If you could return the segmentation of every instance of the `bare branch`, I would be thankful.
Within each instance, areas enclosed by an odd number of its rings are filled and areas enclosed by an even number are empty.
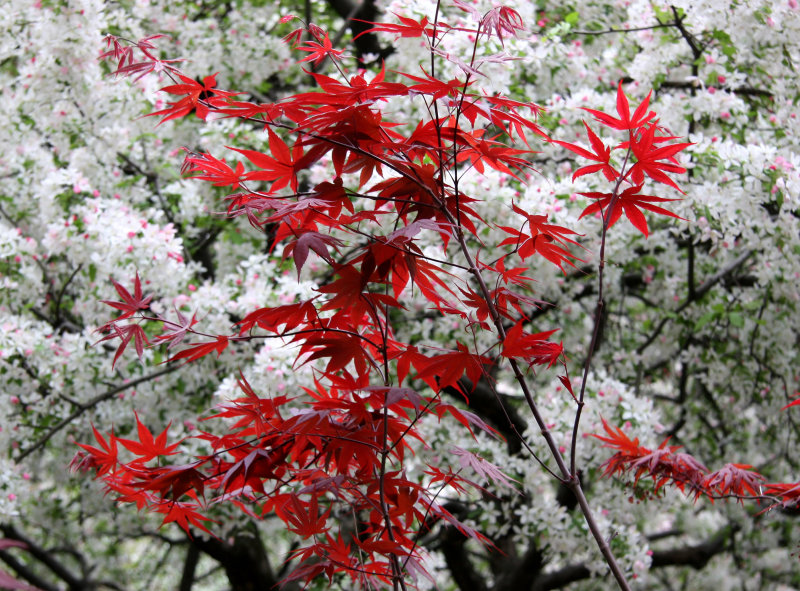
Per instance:
[[[52,437],[62,429],[84,413],[102,402],[111,398],[117,394],[140,384],[170,373],[182,366],[178,365],[171,365],[159,371],[134,379],[127,383],[113,387],[105,392],[96,396],[86,403],[79,404],[77,409],[64,419],[54,426],[41,438],[35,443],[28,448],[22,451],[14,460],[19,462],[36,451],[42,448]]]

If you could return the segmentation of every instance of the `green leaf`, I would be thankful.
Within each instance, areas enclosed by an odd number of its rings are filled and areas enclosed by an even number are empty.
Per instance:
[[[699,318],[695,324],[694,328],[695,332],[700,330],[716,318],[717,314],[714,312],[708,312]]]

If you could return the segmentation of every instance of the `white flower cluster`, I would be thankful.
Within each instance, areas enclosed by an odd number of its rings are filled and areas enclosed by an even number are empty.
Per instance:
[[[0,442],[6,458],[25,458],[0,464],[0,523],[14,521],[33,539],[78,550],[101,578],[142,581],[135,588],[175,588],[181,561],[166,543],[154,543],[158,520],[124,510],[112,513],[98,486],[65,473],[77,441],[91,441],[90,423],[129,436],[134,409],[154,433],[169,425],[174,440],[197,431],[197,417],[219,401],[235,397],[239,370],[264,396],[294,391],[312,376],[297,369],[294,350],[274,341],[238,344],[217,358],[151,379],[165,353],[148,348],[139,364],[130,346],[112,371],[115,347],[99,345],[96,330],[114,315],[100,300],[119,300],[110,278],[130,289],[137,272],[157,314],[196,313],[205,332],[229,334],[244,315],[259,307],[313,298],[313,257],[298,282],[293,268],[244,219],[223,220],[224,196],[206,184],[178,178],[184,148],[230,158],[223,145],[264,148],[261,132],[229,121],[158,123],[142,115],[165,106],[171,97],[153,92],[168,80],[113,81],[97,58],[106,32],[132,39],[163,32],[172,38],[158,40],[166,56],[192,58],[183,66],[192,77],[218,73],[219,85],[245,91],[256,101],[277,98],[308,82],[281,38],[280,16],[297,9],[293,3],[135,2],[7,0],[0,7],[0,142],[0,370]],[[754,520],[736,505],[688,501],[673,490],[657,500],[628,503],[632,491],[600,474],[608,452],[591,434],[602,433],[601,417],[653,448],[667,435],[714,470],[729,462],[752,464],[772,481],[797,481],[792,452],[797,444],[786,405],[800,390],[798,342],[800,289],[800,124],[797,113],[800,13],[797,1],[671,2],[581,0],[577,3],[523,2],[514,6],[529,29],[515,38],[480,43],[478,57],[490,58],[475,85],[547,107],[539,122],[554,139],[587,145],[583,119],[611,146],[626,139],[596,123],[583,107],[615,112],[618,79],[635,106],[651,89],[660,124],[693,144],[679,159],[689,172],[676,180],[686,194],[648,185],[647,194],[683,200],[665,204],[684,220],[647,215],[651,233],[648,241],[623,218],[611,229],[605,251],[604,320],[578,438],[577,457],[592,506],[624,569],[642,589],[657,585],[660,569],[650,569],[652,552],[703,543],[725,527],[736,529],[737,560],[722,552],[699,572],[677,565],[685,587],[699,590],[770,585],[790,589],[796,539],[789,520],[775,511]],[[563,340],[575,389],[594,324],[600,219],[580,216],[589,201],[579,193],[610,190],[598,174],[572,180],[573,171],[587,163],[549,143],[532,156],[538,172],[521,183],[489,169],[485,175],[462,169],[459,185],[489,224],[472,245],[485,262],[500,256],[491,246],[506,237],[496,226],[519,224],[511,203],[580,233],[575,265],[563,273],[545,260],[530,263],[536,297],[544,301],[532,329],[561,329],[553,338]],[[446,458],[453,445],[479,453],[519,481],[523,495],[468,499],[472,522],[491,535],[509,535],[523,552],[532,541],[545,553],[547,573],[581,561],[597,576],[604,570],[582,520],[557,501],[557,485],[527,454],[510,454],[505,443],[480,436],[476,442],[453,420],[419,425],[431,450],[419,450],[416,469],[424,457]],[[455,339],[486,351],[497,336],[436,317],[414,288],[401,295],[412,319],[397,334],[421,347],[451,347]],[[563,450],[570,448],[576,406],[551,369],[531,378],[548,427]],[[380,38],[395,47],[386,68],[418,75],[431,61],[420,39]],[[383,105],[384,118],[406,123],[430,116],[422,101],[402,98]],[[414,0],[379,3],[387,21],[392,13],[432,19],[435,2]],[[468,61],[473,41],[456,33],[445,35],[439,50]],[[509,375],[501,370],[496,380],[521,415],[530,417]],[[431,257],[448,259],[437,233],[422,232],[419,245]],[[441,555],[434,551],[428,564],[442,589],[453,587]],[[549,457],[538,430],[531,426],[525,440],[541,458]],[[470,15],[443,2],[443,19],[467,24]],[[458,64],[439,62],[437,78],[465,77]],[[339,27],[323,3],[311,3],[319,23]],[[329,162],[307,173],[312,183],[325,179]],[[452,284],[469,282],[468,274],[453,268]],[[491,56],[504,53],[522,59],[496,63]],[[476,10],[490,10],[495,2],[478,0]],[[227,533],[240,523],[225,513]],[[263,531],[276,540],[283,535],[266,524]],[[599,589],[597,578],[575,588]],[[208,589],[226,585],[211,576]],[[54,430],[76,411],[78,418]]]

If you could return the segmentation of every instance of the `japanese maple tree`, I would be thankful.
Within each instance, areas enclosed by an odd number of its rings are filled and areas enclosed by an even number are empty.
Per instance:
[[[427,464],[414,476],[406,461],[423,440],[420,421],[454,419],[474,437],[480,432],[496,437],[496,430],[468,408],[471,391],[479,381],[496,393],[494,375],[504,367],[512,374],[551,457],[542,458],[529,448],[530,458],[572,493],[620,589],[629,587],[583,490],[576,454],[588,375],[601,326],[606,236],[623,215],[642,235],[650,232],[645,213],[679,217],[661,206],[674,199],[647,194],[657,184],[681,191],[673,175],[686,172],[675,157],[688,146],[661,126],[647,99],[632,109],[619,82],[615,115],[587,108],[594,122],[584,122],[591,150],[572,142],[550,139],[537,122],[540,106],[481,90],[482,67],[510,57],[480,54],[479,44],[500,42],[524,29],[521,17],[507,6],[478,15],[469,4],[456,0],[455,5],[474,16],[474,27],[450,26],[439,18],[417,20],[399,15],[397,23],[373,23],[371,31],[422,39],[431,59],[418,73],[349,71],[345,55],[321,28],[307,22],[286,36],[319,89],[267,103],[242,100],[241,94],[218,88],[213,74],[197,81],[178,70],[178,60],[160,59],[150,37],[132,45],[110,36],[105,57],[117,61],[116,75],[138,77],[159,72],[170,79],[168,105],[153,112],[160,124],[194,114],[201,119],[231,117],[266,132],[257,147],[230,147],[224,156],[187,149],[183,174],[230,191],[225,214],[271,230],[271,249],[293,264],[297,277],[310,274],[309,257],[326,265],[309,275],[317,282],[316,295],[306,300],[250,310],[227,335],[202,332],[196,315],[176,310],[173,316],[155,312],[137,274],[131,290],[114,281],[120,300],[104,302],[122,313],[101,327],[101,342],[119,340],[114,363],[132,341],[140,359],[146,346],[167,345],[171,363],[190,363],[255,339],[272,339],[296,351],[295,368],[310,374],[309,386],[287,393],[256,392],[242,375],[239,397],[219,405],[197,438],[206,451],[183,463],[170,463],[181,442],[167,442],[167,430],[155,436],[136,417],[136,440],[94,430],[97,444],[82,443],[74,466],[93,469],[117,499],[156,512],[188,532],[214,534],[214,506],[227,503],[255,519],[274,514],[304,542],[289,557],[294,567],[284,582],[346,576],[361,586],[405,589],[426,572],[422,537],[441,522],[489,546],[492,540],[447,509],[442,497],[471,489],[488,493],[487,482],[515,491],[514,479],[483,458],[460,447],[452,449],[453,461]],[[481,195],[465,193],[460,180],[490,168],[517,184],[534,170],[530,155],[536,142],[551,143],[592,162],[573,175],[602,174],[608,191],[583,193],[591,202],[582,213],[602,218],[594,328],[579,387],[573,387],[563,346],[555,339],[557,327],[532,325],[538,305],[533,278],[523,274],[530,259],[539,257],[564,272],[580,263],[587,243],[574,231],[510,202],[505,223],[490,224],[480,214]],[[666,443],[654,451],[640,446],[619,429],[608,425],[600,441],[616,450],[605,472],[652,476],[657,490],[669,482],[695,496],[762,496],[761,477],[746,465],[732,464],[710,474],[700,462]],[[535,371],[556,371],[575,407],[571,448],[556,443],[531,382]],[[425,299],[430,313],[458,324],[462,338],[446,348],[419,344],[397,336],[412,292]],[[399,98],[423,103],[427,117],[410,125],[393,121],[384,105]],[[468,35],[475,47],[469,60],[443,52],[440,41],[448,35]],[[775,484],[766,491],[780,501],[797,498],[797,487]],[[438,235],[439,252],[421,246],[421,235]],[[326,168],[329,178],[312,184],[308,170]],[[446,390],[459,391],[467,408],[442,397]],[[488,261],[482,254],[489,239],[500,256]]]

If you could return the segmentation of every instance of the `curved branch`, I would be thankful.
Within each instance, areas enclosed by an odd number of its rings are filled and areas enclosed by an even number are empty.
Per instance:
[[[654,550],[652,556],[651,569],[672,566],[688,566],[697,570],[702,569],[715,556],[723,552],[726,548],[736,532],[740,529],[738,525],[734,524],[721,529],[705,542],[697,545],[680,547],[664,550]],[[529,591],[546,591],[561,588],[571,583],[587,579],[592,576],[592,572],[583,564],[572,564],[555,571],[543,574],[535,579]],[[502,591],[499,587],[496,591]]]
[[[79,407],[67,417],[50,429],[46,434],[30,447],[22,451],[15,459],[17,463],[41,448],[58,432],[78,417],[101,402],[111,398],[117,394],[144,382],[154,379],[172,372],[183,366],[177,365],[169,366],[162,370],[140,377],[129,382],[112,388],[103,393],[96,396],[86,403],[77,405]]]
[[[1,524],[0,530],[5,537],[24,543],[29,554],[49,569],[53,574],[66,583],[69,589],[84,589],[84,582],[72,573],[62,564],[53,557],[51,553],[35,543],[22,534],[13,525]],[[0,558],[20,576],[32,584],[45,590],[58,589],[58,587],[47,583],[8,553],[0,550]]]
[[[443,555],[453,580],[460,591],[489,591],[485,580],[476,569],[465,547],[466,538],[453,527],[446,527],[440,537],[440,545],[438,549]]]
[[[693,303],[699,300],[707,293],[718,283],[734,272],[755,254],[755,251],[748,249],[741,255],[727,266],[720,270],[705,281],[699,286],[674,310],[672,315],[665,316],[648,337],[645,342],[636,349],[636,353],[640,354],[650,346],[660,334],[670,319],[676,317]]]

